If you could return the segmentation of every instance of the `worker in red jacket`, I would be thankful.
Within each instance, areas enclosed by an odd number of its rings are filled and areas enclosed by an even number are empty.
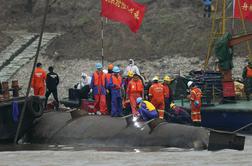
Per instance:
[[[159,117],[160,119],[164,119],[164,112],[165,106],[164,99],[165,93],[163,85],[157,81],[159,80],[157,76],[155,76],[152,80],[153,82],[150,88],[149,89],[149,98],[151,102],[155,107],[158,111],[159,113]]]
[[[93,91],[95,101],[94,108],[95,106],[95,111],[97,115],[106,115],[108,114],[107,110],[106,101],[106,77],[104,72],[103,74],[102,68],[102,64],[98,63],[96,65],[96,69],[97,69],[94,73],[91,80],[91,85],[90,85]]]
[[[201,124],[201,109],[202,101],[201,103],[202,94],[201,90],[197,87],[195,85],[192,81],[189,81],[187,84],[188,87],[190,91],[190,94],[186,97],[190,100],[191,106],[191,118],[193,122],[194,125],[196,126],[200,126]]]
[[[39,96],[45,96],[46,85],[45,80],[46,82],[46,74],[47,76],[46,72],[42,69],[42,65],[41,63],[37,63],[36,68],[33,75],[32,80],[31,86],[34,90],[34,95]]]
[[[140,78],[139,79],[139,75],[135,74],[134,73],[133,78],[128,84],[127,90],[126,91],[127,97],[130,101],[131,108],[133,116],[134,115],[138,114],[137,113],[137,105],[136,101],[138,97],[142,97],[143,99],[144,93],[144,87],[142,82]]]

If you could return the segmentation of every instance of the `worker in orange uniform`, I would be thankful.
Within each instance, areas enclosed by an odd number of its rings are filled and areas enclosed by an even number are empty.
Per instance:
[[[108,114],[107,110],[106,101],[106,77],[102,70],[102,64],[98,63],[96,65],[96,69],[97,69],[94,73],[92,77],[90,87],[92,88],[94,96],[95,101],[94,108],[95,106],[95,111],[97,115],[106,115]]]
[[[106,100],[108,112],[109,114],[111,111],[111,91],[109,87],[108,86],[110,79],[112,75],[113,71],[112,71],[114,66],[113,64],[109,64],[108,67],[108,73],[106,75],[106,86],[107,90],[106,93],[107,91],[106,96]]]
[[[119,73],[120,73],[120,68],[118,66],[114,66],[113,71],[113,73],[109,83],[109,87],[111,91],[111,116],[114,117],[118,117],[122,116],[122,91],[123,87],[122,84],[122,78]]]
[[[163,87],[164,85],[165,97],[165,110],[166,112],[169,111],[171,103],[172,103],[173,99],[172,91],[170,87],[170,84],[172,80],[171,79],[169,76],[165,76],[163,80],[164,80]]]
[[[157,81],[159,80],[157,76],[155,76],[152,80],[153,82],[150,88],[149,89],[149,98],[151,102],[155,107],[158,111],[159,113],[159,117],[160,119],[164,119],[164,111],[165,107],[164,98],[165,95],[164,86],[160,83]]]
[[[200,126],[201,124],[201,109],[202,101],[201,103],[202,94],[201,90],[197,87],[195,85],[192,81],[189,81],[187,84],[188,87],[190,91],[190,94],[186,97],[190,100],[191,106],[191,117],[192,121],[195,126]]]
[[[47,75],[45,71],[42,69],[42,65],[41,63],[37,63],[32,79],[32,81],[31,85],[34,90],[34,95],[39,96],[45,96],[46,85],[45,83],[46,79],[46,75]]]
[[[244,85],[246,97],[249,102],[250,98],[250,94],[252,93],[252,64],[250,61],[247,66],[243,69],[243,73],[242,74]]]
[[[133,116],[134,114],[135,116],[138,112],[137,111],[137,105],[136,101],[138,97],[142,97],[143,99],[144,93],[144,87],[142,82],[141,79],[140,79],[138,74],[134,74],[133,77],[133,78],[128,84],[127,90],[126,91],[127,97],[130,101],[131,108]]]
[[[126,91],[127,90],[129,82],[131,81],[134,75],[135,74],[131,71],[129,71],[127,77],[123,80],[123,84]]]

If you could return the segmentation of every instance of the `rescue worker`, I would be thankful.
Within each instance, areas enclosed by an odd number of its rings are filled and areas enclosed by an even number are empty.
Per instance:
[[[109,85],[109,87],[111,91],[111,116],[113,117],[117,117],[122,116],[122,88],[123,90],[122,82],[122,78],[119,73],[120,73],[120,70],[118,66],[114,66],[112,72],[113,70],[113,73],[110,80]]]
[[[204,8],[204,16],[205,18],[207,14],[209,18],[211,15],[211,1],[213,0],[203,0]]]
[[[165,76],[163,80],[164,80],[163,87],[164,85],[165,97],[165,111],[168,111],[170,108],[170,104],[172,103],[173,99],[172,91],[170,87],[170,84],[172,80],[171,79],[169,76]]]
[[[56,102],[56,108],[58,111],[59,103],[58,98],[57,87],[59,83],[59,79],[58,74],[53,71],[55,69],[51,66],[48,68],[49,72],[46,77],[46,91],[45,98],[46,96],[45,103],[45,109],[47,106],[48,97],[50,96],[51,92],[52,93],[54,98]]]
[[[135,115],[137,114],[137,106],[136,99],[139,97],[144,97],[144,87],[142,82],[140,78],[139,79],[139,75],[135,74],[134,73],[133,79],[129,82],[126,92],[127,96],[127,99],[131,100],[130,101],[131,109],[132,110],[132,114]]]
[[[134,64],[134,60],[133,59],[129,59],[129,64],[126,68],[124,72],[125,77],[127,75],[129,71],[131,71],[135,74],[141,75],[140,74],[138,67]]]
[[[148,121],[155,118],[158,118],[158,112],[156,110],[155,106],[150,102],[142,99],[142,97],[138,97],[136,101],[136,102],[138,106],[138,111],[140,116],[144,121]]]
[[[250,61],[247,66],[243,69],[243,71],[242,75],[244,84],[245,94],[248,101],[250,100],[250,95],[252,92],[252,64]]]
[[[106,75],[106,83],[107,87],[105,88],[107,88],[107,92],[106,97],[107,105],[108,113],[111,113],[111,91],[108,85],[110,81],[110,79],[112,75],[113,71],[112,71],[114,66],[113,64],[109,64],[108,67],[108,73]]]
[[[185,124],[190,124],[191,122],[191,118],[188,112],[186,111],[181,107],[176,106],[174,103],[171,103],[170,106],[169,117],[171,122]]]
[[[149,98],[151,102],[155,107],[159,113],[159,117],[160,119],[164,119],[164,111],[165,107],[164,98],[165,95],[164,86],[160,83],[157,81],[159,80],[157,76],[155,76],[152,80],[153,82],[150,88],[149,89]]]
[[[77,89],[80,89],[81,91],[81,99],[88,99],[89,97],[90,89],[91,79],[93,79],[84,72],[82,72],[81,77],[80,83],[78,84]]]
[[[189,89],[190,93],[187,97],[190,101],[191,105],[191,119],[194,125],[196,126],[200,126],[201,124],[201,107],[202,103],[201,102],[202,94],[201,90],[197,87],[195,85],[192,81],[189,81],[187,84],[187,85]]]
[[[127,77],[124,79],[123,84],[126,91],[127,89],[129,83],[132,79],[134,75],[135,74],[131,71],[129,71]]]
[[[94,96],[95,101],[94,106],[96,108],[94,108],[97,115],[106,115],[108,114],[107,110],[106,101],[106,77],[102,70],[102,64],[98,63],[96,65],[96,69],[97,69],[94,73],[91,80],[91,84],[90,87],[92,88]]]
[[[81,77],[80,83],[78,84],[77,89],[81,89],[86,86],[88,85],[88,87],[91,83],[91,77],[89,76],[84,72],[82,72]]]
[[[33,75],[32,80],[31,86],[34,90],[34,95],[39,96],[45,96],[46,87],[45,83],[46,79],[46,72],[42,69],[42,65],[41,63],[37,63],[36,68]]]

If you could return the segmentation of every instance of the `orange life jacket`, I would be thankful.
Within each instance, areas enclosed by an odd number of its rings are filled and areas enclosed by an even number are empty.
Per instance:
[[[117,78],[115,75],[112,75],[112,83],[117,86],[113,89],[120,89],[122,84],[122,78],[119,74]]]
[[[149,92],[149,96],[151,96],[151,100],[160,101],[164,101],[164,97],[165,93],[164,90],[164,86],[160,83],[155,83],[150,87]]]
[[[252,69],[251,68],[247,66],[247,73],[246,71],[247,75],[246,74],[247,78],[252,78]]]
[[[128,85],[127,92],[130,93],[139,93],[143,92],[144,88],[143,87],[142,81],[140,79],[136,81],[135,80],[131,80]]]
[[[168,85],[167,84],[163,84],[164,88],[165,98],[169,98],[170,96],[170,89]]]
[[[97,86],[105,86],[105,81],[106,77],[104,73],[101,71],[97,71],[95,72],[94,73],[94,85]]]
[[[200,89],[196,87],[193,87],[191,91],[190,96],[191,101],[194,101],[192,102],[197,101],[200,103],[201,103],[202,93]]]
[[[45,87],[46,73],[42,68],[36,68],[33,75],[32,80],[32,87],[34,88],[38,88]]]
[[[106,76],[106,81],[109,83],[112,73],[107,73]]]

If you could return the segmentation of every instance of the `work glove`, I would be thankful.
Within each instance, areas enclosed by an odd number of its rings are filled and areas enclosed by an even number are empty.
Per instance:
[[[199,103],[200,105],[199,101],[195,101],[194,104],[196,107],[199,107]]]

